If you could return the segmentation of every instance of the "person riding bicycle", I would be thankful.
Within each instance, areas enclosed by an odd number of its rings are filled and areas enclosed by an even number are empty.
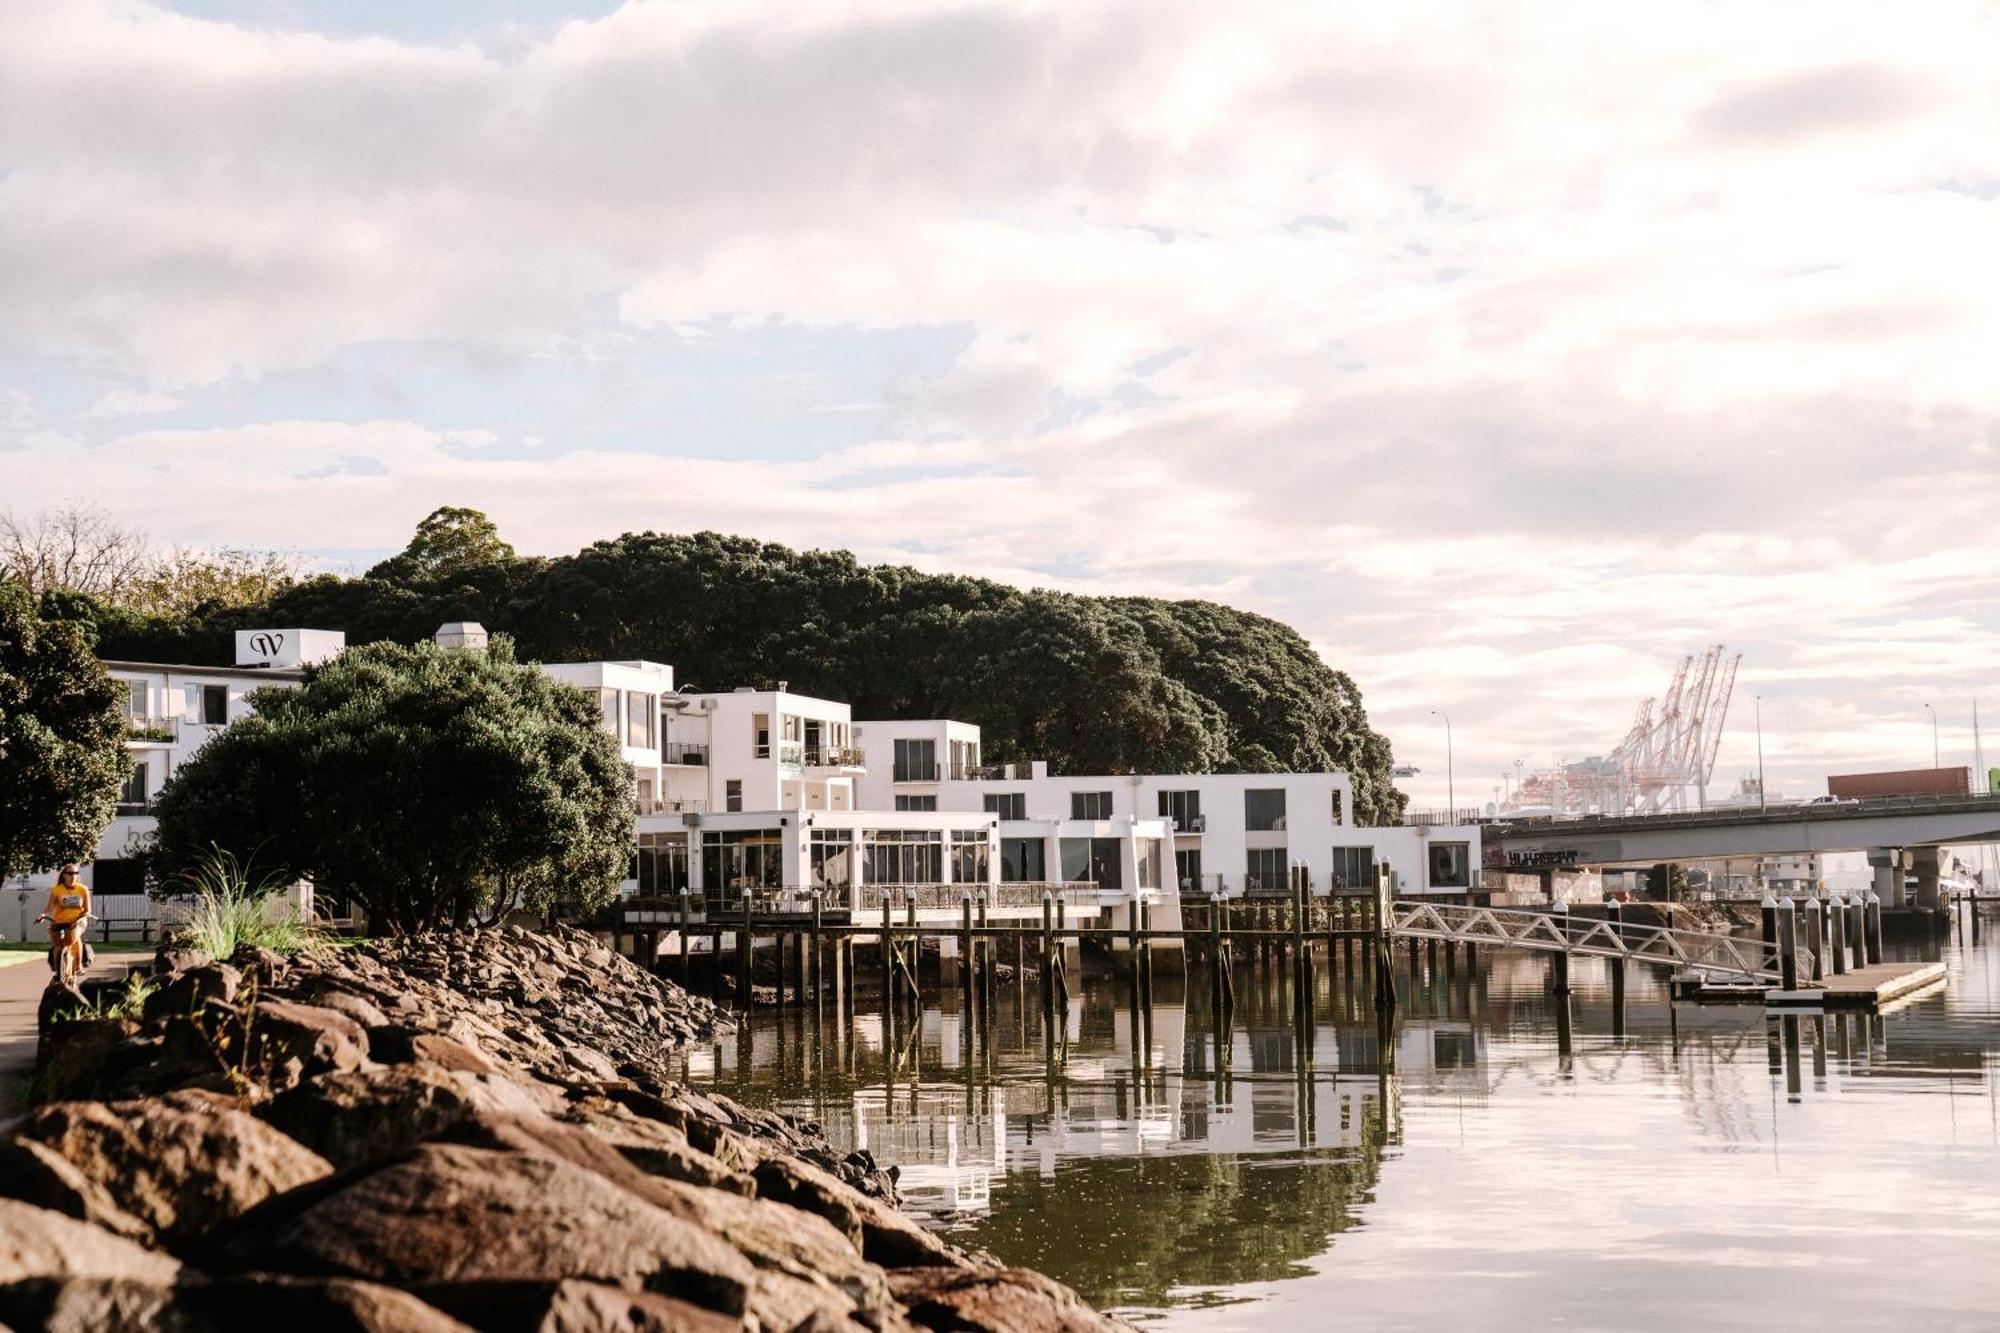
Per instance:
[[[64,943],[65,932],[70,930],[81,943],[84,966],[88,967],[93,959],[89,943],[83,938],[91,913],[91,892],[81,880],[77,863],[67,863],[61,867],[57,881],[51,888],[44,912],[36,918],[36,922],[49,921],[51,946],[48,957],[51,972],[60,972],[58,954]]]

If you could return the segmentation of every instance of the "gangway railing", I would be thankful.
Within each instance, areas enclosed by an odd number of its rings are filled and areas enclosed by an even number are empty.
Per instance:
[[[1776,947],[1758,939],[1547,911],[1454,905],[1422,901],[1397,900],[1390,904],[1389,932],[1396,937],[1522,948],[1651,963],[1758,984],[1778,984],[1781,973]]]

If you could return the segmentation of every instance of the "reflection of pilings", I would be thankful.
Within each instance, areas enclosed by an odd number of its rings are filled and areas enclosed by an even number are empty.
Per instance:
[[[1556,995],[1554,1004],[1557,1028],[1559,1067],[1565,1075],[1570,1071],[1573,1049],[1573,1022],[1570,996],[1566,988]]]
[[[1784,1049],[1784,1059],[1786,1090],[1790,1100],[1797,1101],[1801,1092],[1801,1069],[1799,1017],[1788,1013],[1781,1017],[1780,1024]]]

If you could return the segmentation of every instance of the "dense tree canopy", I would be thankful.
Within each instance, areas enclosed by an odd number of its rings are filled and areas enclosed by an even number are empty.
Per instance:
[[[89,622],[64,614],[61,597],[51,596],[46,618],[25,586],[12,580],[0,580],[0,877],[91,857],[101,833],[113,816],[116,796],[131,767],[126,750],[121,686],[109,675],[92,650]]]
[[[377,929],[412,931],[443,923],[465,925],[492,907],[514,905],[587,911],[607,900],[627,871],[633,840],[632,779],[613,739],[599,730],[595,699],[515,661],[504,637],[483,652],[377,642],[310,670],[300,689],[267,688],[252,696],[255,715],[234,724],[187,761],[159,796],[157,860],[164,879],[198,863],[215,848],[234,853],[257,877],[310,875],[319,889],[358,900]]]
[[[990,760],[1048,759],[1056,772],[1272,771],[1341,768],[1353,774],[1359,817],[1383,822],[1399,815],[1403,797],[1391,786],[1389,744],[1370,728],[1355,682],[1328,667],[1296,632],[1276,621],[1208,602],[1075,596],[890,566],[862,566],[847,552],[799,551],[732,536],[643,533],[621,536],[558,559],[516,558],[504,543],[475,542],[490,558],[398,565],[410,551],[359,579],[321,577],[283,591],[262,606],[176,619],[125,616],[107,622],[104,634],[122,656],[226,662],[234,629],[260,623],[344,629],[352,642],[421,641],[443,621],[477,620],[513,635],[523,656],[548,661],[646,657],[671,663],[684,685],[718,689],[785,679],[796,689],[850,702],[858,718],[953,716],[983,726]],[[471,511],[441,511],[454,532],[480,533]]]

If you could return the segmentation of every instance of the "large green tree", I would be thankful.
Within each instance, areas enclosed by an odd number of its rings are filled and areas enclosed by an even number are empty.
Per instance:
[[[358,900],[376,927],[398,933],[474,922],[494,908],[514,905],[587,911],[608,900],[627,871],[633,843],[632,782],[614,739],[601,731],[593,698],[513,660],[510,643],[498,638],[484,651],[380,643],[358,648],[309,671],[299,689],[266,688],[251,696],[255,715],[232,725],[185,764],[159,796],[156,857],[167,879],[220,847],[242,858],[256,875],[311,876],[318,888]]]
[[[476,620],[513,634],[524,656],[551,661],[648,657],[673,663],[683,684],[713,689],[786,680],[796,689],[850,702],[860,718],[956,717],[980,725],[992,760],[1047,759],[1058,773],[1346,770],[1354,778],[1356,815],[1364,822],[1394,822],[1404,803],[1392,783],[1390,744],[1371,728],[1355,681],[1328,665],[1298,633],[1276,620],[1208,602],[1076,596],[894,566],[865,566],[845,552],[803,551],[721,534],[628,534],[555,559],[514,558],[494,534],[471,541],[451,560],[415,559],[436,544],[422,532],[408,551],[360,579],[318,578],[279,593],[263,605],[176,618],[111,617],[103,633],[122,655],[155,660],[228,661],[234,629],[277,623],[344,629],[351,643],[418,641],[445,621]],[[452,533],[483,534],[491,525],[472,511],[444,511]]]
[[[107,672],[92,650],[89,622],[61,614],[59,596],[48,599],[59,617],[45,618],[25,585],[0,579],[0,877],[89,857],[113,815],[116,796],[132,765],[124,747],[123,688]]]
[[[436,509],[420,521],[406,550],[370,569],[369,578],[409,582],[431,582],[487,566],[513,562],[517,557],[513,546],[502,539],[495,524],[482,511],[462,507],[446,506]]]

